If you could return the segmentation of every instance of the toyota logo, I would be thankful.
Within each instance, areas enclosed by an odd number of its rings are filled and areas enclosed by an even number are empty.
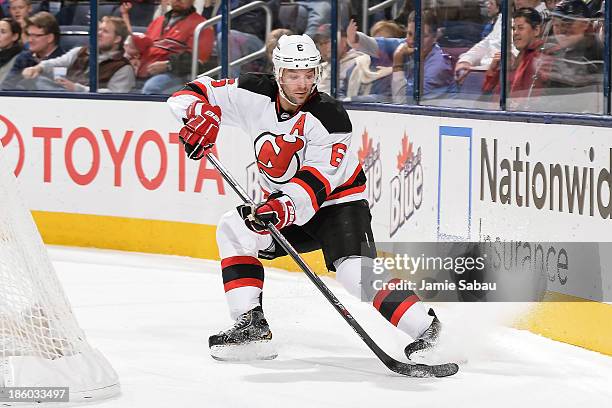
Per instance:
[[[15,125],[8,119],[0,114],[0,142],[4,147],[8,147],[11,143],[16,141],[18,147],[19,153],[17,163],[15,167],[14,172],[15,176],[19,175],[22,169],[24,163],[25,155],[25,148],[23,138],[21,134]]]

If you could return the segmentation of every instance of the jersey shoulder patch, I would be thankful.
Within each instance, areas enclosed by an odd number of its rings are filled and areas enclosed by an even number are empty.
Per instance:
[[[247,91],[262,95],[269,97],[273,101],[275,101],[276,95],[276,84],[273,75],[260,73],[246,73],[239,76],[238,84],[238,88],[247,90]]]
[[[318,119],[329,133],[348,133],[352,131],[352,125],[349,117],[346,111],[340,102],[325,93],[319,93],[314,96],[303,106],[302,110],[310,113]]]

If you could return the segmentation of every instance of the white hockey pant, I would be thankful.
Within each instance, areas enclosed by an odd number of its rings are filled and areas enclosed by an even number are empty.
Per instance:
[[[260,305],[264,276],[262,263],[257,259],[259,251],[267,249],[272,245],[272,239],[270,235],[260,235],[248,229],[236,210],[232,210],[223,215],[217,227],[216,236],[222,262],[222,272],[226,297],[231,317],[235,319],[242,314]],[[387,320],[415,339],[428,328],[434,318],[428,315],[425,307],[415,294],[402,291],[386,291],[380,290],[374,298],[373,305]],[[336,278],[350,294],[361,299],[362,287],[361,257],[353,256],[337,260],[334,264],[336,271]]]

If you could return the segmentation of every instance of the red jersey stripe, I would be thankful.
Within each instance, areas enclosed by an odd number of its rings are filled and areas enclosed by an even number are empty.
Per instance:
[[[396,309],[391,317],[390,322],[396,327],[401,318],[406,311],[414,304],[419,301],[418,295],[412,295],[402,302]]]
[[[388,289],[379,290],[373,301],[373,306],[378,310],[379,310],[381,305],[384,300],[392,291],[393,290]],[[389,280],[389,283],[396,283],[400,281],[400,280],[396,278]]]
[[[202,84],[196,81],[193,81],[189,83],[195,86],[199,89],[201,90],[204,95],[205,101],[209,103],[209,100],[207,88]]]
[[[224,291],[227,292],[233,289],[244,287],[252,287],[263,288],[263,281],[259,279],[253,278],[243,278],[239,279],[233,280],[224,284]]]
[[[247,264],[259,266],[263,268],[262,264],[257,258],[250,256],[234,256],[232,257],[224,258],[221,262],[221,267],[224,268],[234,265],[241,264]]]
[[[203,101],[208,103],[208,102],[205,97],[193,91],[187,90],[181,90],[176,92],[171,96],[174,97],[183,95],[187,95],[194,96]]]

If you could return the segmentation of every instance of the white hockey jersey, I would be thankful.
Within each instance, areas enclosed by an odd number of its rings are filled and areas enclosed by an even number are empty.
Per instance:
[[[197,99],[220,106],[222,114],[221,123],[241,128],[250,138],[260,175],[259,180],[265,196],[279,190],[291,197],[296,208],[296,225],[304,225],[321,207],[339,203],[365,199],[366,177],[358,160],[356,152],[351,146],[352,126],[347,113],[338,102],[326,94],[316,92],[293,114],[283,111],[279,102],[278,86],[272,75],[262,74],[243,74],[238,79],[216,80],[206,77],[198,78],[170,97],[168,102],[174,114],[185,123],[186,108]]]

